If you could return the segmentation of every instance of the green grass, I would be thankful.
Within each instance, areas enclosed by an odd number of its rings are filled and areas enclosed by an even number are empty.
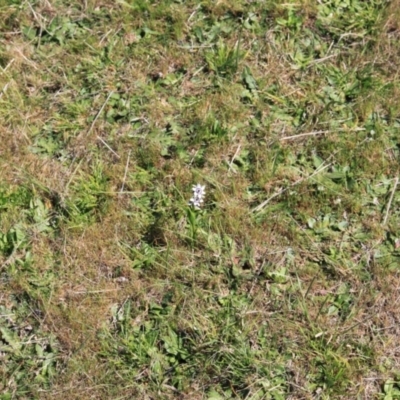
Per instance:
[[[27,1],[3,0],[0,4],[1,31],[0,52],[0,399],[254,399],[400,399],[398,292],[400,281],[400,212],[399,177],[400,79],[397,71],[400,60],[400,2],[394,1],[206,1]],[[206,199],[200,211],[188,206],[193,184],[206,185]]]

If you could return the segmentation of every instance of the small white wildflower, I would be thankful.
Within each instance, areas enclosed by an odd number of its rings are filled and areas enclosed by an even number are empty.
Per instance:
[[[128,282],[128,278],[122,276],[120,277],[114,278],[115,281],[119,283],[123,283]]]
[[[203,202],[204,202],[205,192],[205,185],[202,185],[198,184],[193,186],[192,191],[193,191],[193,195],[192,197],[189,201],[189,205],[193,205],[195,209],[200,209]]]

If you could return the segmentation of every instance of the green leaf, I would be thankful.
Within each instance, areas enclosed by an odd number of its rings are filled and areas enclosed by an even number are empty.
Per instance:
[[[21,350],[22,346],[22,345],[16,333],[9,329],[5,327],[0,327],[0,331],[2,335],[2,339],[8,343],[11,347],[14,350],[19,352]]]
[[[247,66],[245,66],[245,67],[242,74],[243,79],[248,89],[251,91],[257,90],[257,83],[253,76],[249,67]]]
[[[178,337],[176,333],[170,328],[169,329],[168,336],[163,337],[164,342],[164,346],[167,352],[170,354],[175,356],[178,355],[179,351]]]
[[[207,400],[224,400],[225,398],[225,397],[221,395],[217,392],[213,390],[211,390],[208,394]]]

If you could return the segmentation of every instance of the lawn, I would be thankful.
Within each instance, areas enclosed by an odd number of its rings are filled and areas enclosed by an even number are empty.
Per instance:
[[[0,400],[22,399],[265,400],[400,399],[400,0],[320,0],[235,0],[159,0],[0,0]]]

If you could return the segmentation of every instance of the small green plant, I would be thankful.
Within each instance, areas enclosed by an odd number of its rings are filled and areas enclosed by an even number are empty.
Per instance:
[[[60,159],[66,159],[68,156],[67,152],[65,148],[66,142],[63,133],[59,132],[51,126],[44,126],[42,131],[37,133],[34,138],[34,142],[30,149],[32,153],[41,155],[43,157],[52,157]]]
[[[300,29],[303,23],[303,19],[300,14],[299,16],[299,11],[295,9],[295,7],[289,4],[289,8],[288,8],[286,17],[277,18],[277,23],[281,26],[285,27],[291,30],[295,33],[299,32]]]
[[[318,4],[318,17],[317,24],[326,31],[340,39],[347,41],[355,40],[359,37],[363,37],[368,34],[372,33],[380,16],[380,12],[385,2],[381,0],[377,0],[370,3],[366,3],[361,1],[356,1],[327,0]]]
[[[25,226],[18,224],[13,227],[6,233],[0,233],[0,249],[5,255],[10,256],[15,253],[18,249],[22,248],[27,242],[27,236]]]
[[[338,315],[341,319],[345,320],[350,315],[352,308],[354,304],[354,297],[350,291],[348,285],[343,284],[338,290],[337,294],[335,295],[333,303],[330,306],[328,310],[328,315]]]
[[[47,335],[39,329],[27,302],[14,300],[9,299],[9,307],[0,304],[0,352],[3,361],[0,370],[2,378],[0,382],[0,390],[4,399],[18,397],[16,398],[32,395],[35,391],[41,387],[48,388],[56,372],[58,344],[51,335]]]
[[[199,224],[200,217],[200,213],[196,210],[193,209],[189,207],[187,207],[186,211],[187,215],[187,219],[189,228],[189,236],[193,244],[196,242]]]
[[[71,193],[65,201],[65,208],[68,219],[70,220],[72,224],[80,225],[92,222],[106,211],[109,197],[108,192],[108,179],[101,164],[97,164],[92,167],[92,174],[86,176],[83,174],[77,178],[71,186]]]
[[[213,71],[217,74],[222,77],[231,77],[237,72],[238,68],[239,59],[241,58],[241,55],[239,47],[240,41],[238,41],[236,47],[232,48],[228,47],[228,45],[222,41],[219,41],[215,49],[206,53],[206,59],[209,69]]]
[[[52,217],[50,214],[50,209],[46,207],[42,200],[39,198],[35,198],[31,200],[30,204],[32,220],[33,220],[36,231],[40,233],[44,232],[48,232],[52,231],[53,226],[52,225]]]
[[[383,388],[383,393],[380,398],[384,400],[399,400],[400,398],[400,387],[398,382],[394,380],[389,380],[384,383]]]

